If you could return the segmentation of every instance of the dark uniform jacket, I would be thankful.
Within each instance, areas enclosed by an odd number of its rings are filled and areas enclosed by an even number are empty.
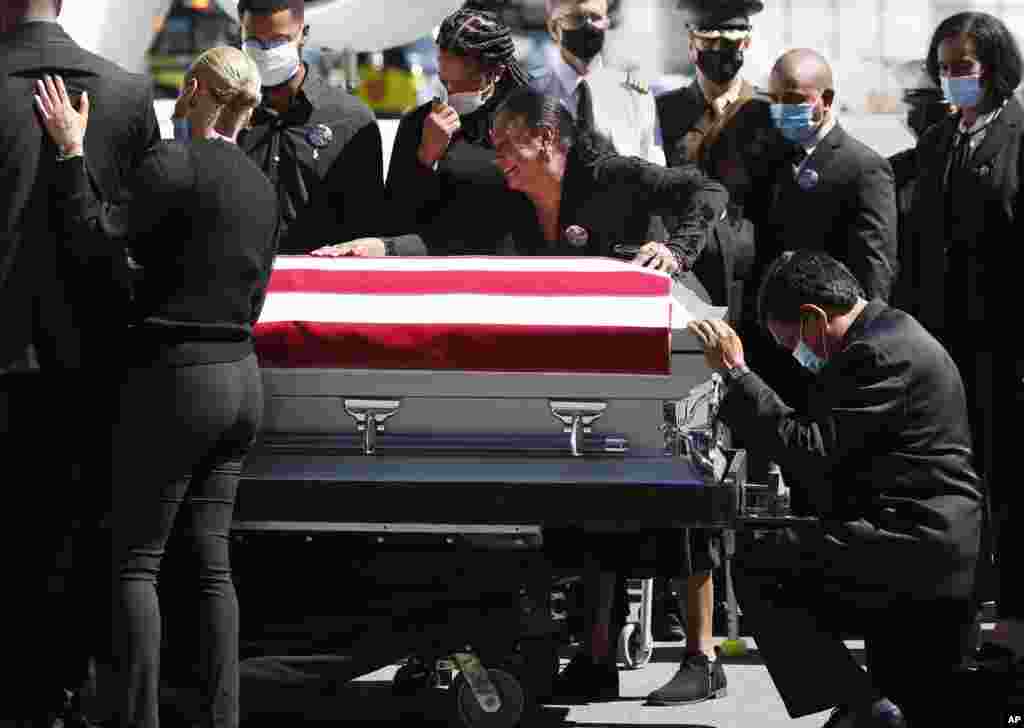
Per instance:
[[[1010,98],[963,170],[956,175],[952,198],[948,197],[947,169],[960,118],[958,114],[930,128],[917,145],[920,170],[912,211],[913,237],[906,260],[913,297],[906,307],[950,348],[966,382],[975,434],[979,469],[984,471],[998,527],[1000,575],[1006,584],[1000,604],[1009,606],[1011,598],[1016,616],[1024,616],[1012,581],[1016,578],[1012,565],[1020,551],[1021,524],[1010,521],[1012,513],[1019,513],[1020,490],[1014,483],[1008,455],[1018,446],[1012,437],[1012,423],[1024,404],[1024,364],[1015,321],[1010,321],[1013,302],[1004,295],[1020,285],[1022,227],[1020,218],[1022,161],[1024,157],[1024,109],[1017,97]]]
[[[314,66],[307,65],[303,85],[287,113],[279,114],[268,106],[259,106],[253,116],[253,128],[240,136],[239,144],[271,179],[279,195],[283,225],[280,253],[305,253],[321,246],[380,234],[384,214],[382,145],[380,131],[372,111],[360,100],[343,89],[331,87]]]
[[[421,236],[431,255],[470,254],[495,254],[513,251],[506,246],[516,216],[533,214],[529,201],[522,194],[508,190],[503,175],[495,162],[496,156],[489,137],[491,117],[498,101],[494,99],[477,111],[460,119],[461,128],[438,163],[436,171],[423,166],[417,158],[425,120],[433,103],[427,103],[404,116],[400,122],[389,167],[386,187],[388,203],[387,229],[394,234],[414,232]]]
[[[741,310],[745,280],[756,289],[756,283],[752,279],[757,231],[767,218],[775,172],[781,160],[783,140],[771,123],[768,101],[755,95],[724,126],[702,160],[703,170],[725,186],[730,196],[728,219],[715,223],[702,255],[695,263],[694,272],[705,286],[715,303],[728,306],[736,314]],[[686,136],[706,112],[707,102],[698,81],[656,98],[658,120],[662,133],[667,164],[672,167],[687,163]]]
[[[860,561],[874,584],[879,577],[892,585],[892,590],[918,596],[969,597],[978,553],[981,511],[977,477],[971,465],[971,447],[963,386],[955,365],[941,344],[909,315],[878,300],[871,301],[848,330],[843,349],[835,354],[818,376],[807,416],[795,413],[755,374],[746,375],[730,386],[719,411],[723,421],[744,439],[759,439],[788,473],[790,487],[805,491],[833,544],[847,548],[854,562]]]
[[[795,178],[792,164],[785,162],[778,169],[770,223],[759,236],[757,266],[760,271],[783,251],[799,249],[822,250],[847,265],[865,289],[868,298],[889,299],[898,271],[897,248],[897,214],[892,168],[885,159],[849,134],[837,123],[805,161],[800,178],[803,184]]]
[[[89,157],[88,172],[93,185],[107,200],[119,198],[132,168],[136,167],[146,149],[160,138],[149,78],[129,73],[114,64],[79,47],[57,23],[35,22],[20,25],[0,38],[0,103],[5,111],[0,116],[0,284],[0,309],[3,313],[3,335],[0,339],[0,371],[26,356],[26,349],[33,344],[43,367],[78,368],[86,360],[100,364],[111,356],[110,338],[120,336],[118,324],[128,297],[122,283],[115,284],[112,270],[90,266],[83,267],[66,255],[56,231],[50,189],[54,171],[56,150],[42,126],[34,105],[35,80],[45,71],[62,75],[72,94],[88,90],[92,110],[86,141]]]
[[[528,254],[567,256],[611,256],[613,246],[620,243],[641,245],[648,241],[652,215],[662,215],[670,236],[666,244],[685,269],[689,269],[702,252],[709,226],[725,213],[728,195],[722,186],[705,175],[694,165],[667,168],[636,158],[602,152],[594,161],[581,159],[578,144],[570,153],[563,182],[559,224],[560,241],[546,241],[535,215],[520,217],[515,238],[518,250]]]

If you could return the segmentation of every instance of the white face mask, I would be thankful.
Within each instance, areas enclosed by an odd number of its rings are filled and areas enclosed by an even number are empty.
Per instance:
[[[469,115],[478,110],[485,104],[492,94],[494,88],[492,84],[484,90],[454,93],[452,94],[448,93],[447,89],[442,83],[442,100],[448,105],[455,110],[460,117]]]
[[[298,73],[301,63],[298,45],[296,42],[287,42],[268,48],[263,47],[258,40],[246,40],[244,44],[244,50],[253,60],[259,70],[263,88],[279,86],[291,80]]]

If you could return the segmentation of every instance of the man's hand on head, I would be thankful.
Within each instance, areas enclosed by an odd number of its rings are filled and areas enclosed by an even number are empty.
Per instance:
[[[740,338],[730,325],[721,320],[695,320],[689,324],[688,328],[697,338],[704,349],[705,359],[710,369],[723,374],[729,370],[746,368],[743,344]]]

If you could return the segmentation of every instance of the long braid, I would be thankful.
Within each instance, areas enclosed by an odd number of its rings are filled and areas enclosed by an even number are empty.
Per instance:
[[[470,0],[463,8],[448,16],[442,23],[438,33],[437,44],[442,49],[478,57],[487,66],[505,66],[507,77],[511,79],[513,87],[523,87],[529,84],[530,78],[516,59],[516,50],[510,28],[494,13],[482,7],[479,1]]]

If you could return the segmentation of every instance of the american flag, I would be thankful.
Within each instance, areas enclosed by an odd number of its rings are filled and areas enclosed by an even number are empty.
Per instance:
[[[670,276],[620,261],[598,258],[435,257],[412,258],[323,258],[307,256],[279,256],[275,262],[263,311],[255,330],[256,349],[264,368],[335,368],[647,374],[670,374],[670,343],[672,320],[672,282]]]

